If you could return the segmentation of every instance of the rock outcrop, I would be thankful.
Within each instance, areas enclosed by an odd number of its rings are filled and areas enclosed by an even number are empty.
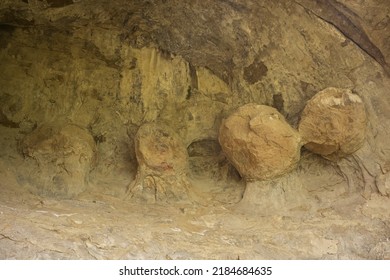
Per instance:
[[[94,258],[99,259],[200,259],[204,258],[231,259],[346,259],[389,258],[390,134],[390,41],[389,0],[331,0],[327,1],[311,0],[211,0],[193,1],[171,0],[0,0],[0,259],[54,259]],[[265,126],[262,118],[249,119],[241,129],[254,137],[244,144],[234,143],[236,149],[247,149],[261,159],[267,154],[266,162],[255,160],[251,167],[245,155],[243,163],[236,164],[245,180],[241,178],[225,156],[218,142],[218,135],[222,120],[238,107],[251,103],[275,107],[292,127],[297,127],[307,101],[327,87],[349,88],[361,98],[367,114],[367,133],[362,147],[348,156],[361,143],[337,138],[343,148],[332,153],[322,140],[317,144],[325,157],[338,160],[334,163],[303,148],[298,166],[289,172],[296,160],[296,137],[287,153],[279,134]],[[72,124],[63,131],[64,124],[46,129],[48,123],[65,118]],[[149,135],[144,123],[169,123],[169,128],[152,126],[149,131],[162,137]],[[253,142],[266,141],[257,135],[271,135],[263,150]],[[328,109],[316,113],[320,119],[333,115],[333,110]],[[89,162],[94,163],[92,153],[97,155],[96,165],[89,174],[90,181],[87,186]],[[60,201],[52,198],[73,196],[87,188],[73,199]],[[188,171],[185,147],[189,156],[190,187],[186,175]],[[231,210],[237,205],[246,210],[243,215]],[[70,148],[61,148],[62,140],[69,141]],[[175,203],[186,200],[189,195],[194,204]],[[131,181],[128,200],[123,198]],[[349,122],[346,130],[336,136],[349,134]],[[18,142],[24,154],[18,152]],[[32,194],[25,188],[31,185]],[[133,201],[162,203],[148,204]],[[331,148],[336,147],[332,137]]]
[[[328,159],[335,160],[353,153],[362,146],[366,136],[367,117],[364,105],[361,98],[347,89],[328,88],[316,94],[313,98],[309,100],[302,114],[299,126],[299,131],[307,149]]]
[[[20,147],[23,155],[33,161],[32,168],[28,174],[24,174],[25,179],[31,186],[36,193],[61,198],[71,198],[87,189],[88,183],[88,176],[94,161],[95,153],[96,149],[94,140],[87,130],[73,124],[53,123],[40,126],[22,140]]]
[[[96,142],[99,155],[96,167],[91,175],[95,183],[111,194],[121,196],[137,169],[134,145],[136,131],[144,122],[163,121],[169,124],[188,148],[192,143],[207,140],[216,140],[221,119],[234,109],[250,102],[275,107],[292,126],[296,127],[305,103],[318,92],[326,87],[351,88],[360,96],[366,107],[368,120],[367,145],[361,157],[373,178],[381,173],[389,158],[388,143],[390,122],[388,90],[390,83],[386,70],[389,59],[389,26],[386,15],[390,13],[386,0],[353,3],[349,1],[329,1],[325,3],[311,0],[275,1],[234,0],[230,1],[193,1],[189,3],[177,0],[159,1],[66,1],[67,5],[52,5],[53,1],[39,1],[9,0],[0,2],[0,114],[1,134],[5,136],[4,130],[30,132],[32,128],[65,116],[73,123],[88,128]],[[218,158],[214,157],[212,168],[221,173]],[[355,178],[363,183],[359,176],[346,174]],[[199,169],[207,168],[204,163]],[[349,173],[356,168],[351,166]]]
[[[128,194],[129,198],[135,201],[141,201],[149,203],[160,202],[172,202],[185,201],[187,198],[187,191],[190,184],[187,178],[188,171],[188,156],[186,148],[178,136],[169,126],[162,123],[146,123],[140,127],[135,137],[135,150],[138,163],[138,168],[136,177],[129,187]]]
[[[234,113],[224,120],[220,128],[219,137],[219,141],[225,154],[240,173],[247,181],[270,179],[281,175],[293,169],[299,160],[301,143],[299,134],[286,122],[284,118],[275,108],[251,103],[238,108]]]

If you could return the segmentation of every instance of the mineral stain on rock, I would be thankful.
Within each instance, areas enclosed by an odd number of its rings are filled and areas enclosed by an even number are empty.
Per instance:
[[[59,8],[64,7],[70,5],[71,5],[75,2],[72,0],[46,0],[50,7],[55,8]]]
[[[253,63],[248,66],[244,68],[244,78],[249,84],[253,84],[260,81],[267,74],[268,70],[267,66],[260,60],[255,60]]]
[[[104,1],[14,0],[0,3],[0,259],[238,259],[305,259],[390,259],[389,225],[389,105],[390,81],[380,64],[390,61],[388,1],[239,0],[165,1],[127,0]],[[335,87],[337,94],[314,100],[328,87]],[[255,114],[237,114],[244,107],[255,107]],[[359,98],[342,89],[352,89]]]
[[[274,95],[273,96],[273,105],[279,112],[283,112],[284,110],[284,99],[282,95],[283,94],[276,94]]]

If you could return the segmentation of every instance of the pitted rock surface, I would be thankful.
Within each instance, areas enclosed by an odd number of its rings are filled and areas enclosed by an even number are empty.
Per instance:
[[[168,125],[161,123],[146,123],[139,128],[135,138],[135,143],[136,155],[138,163],[138,169],[135,181],[130,185],[129,190],[131,199],[141,201],[152,202],[170,202],[183,200],[187,199],[187,189],[190,185],[187,178],[188,171],[188,156],[186,148],[178,136]]]
[[[33,163],[31,173],[25,174],[25,179],[34,190],[38,194],[64,198],[70,198],[86,190],[88,183],[90,170],[94,163],[96,149],[94,140],[87,130],[73,124],[51,123],[39,127],[25,137],[21,143],[20,147],[24,156],[28,157]]]
[[[225,154],[240,173],[247,181],[256,180],[263,180],[279,176],[293,169],[299,160],[300,156],[300,136],[285,120],[283,116],[274,108],[268,106],[255,104],[251,103],[238,108],[234,113],[224,120],[220,128],[219,137],[219,141]]]
[[[316,94],[313,98],[309,100],[302,114],[299,126],[299,131],[305,143],[305,147],[309,150],[331,160],[336,160],[347,155],[351,154],[357,150],[362,146],[365,139],[366,133],[367,118],[365,108],[361,98],[347,89],[328,88]]]

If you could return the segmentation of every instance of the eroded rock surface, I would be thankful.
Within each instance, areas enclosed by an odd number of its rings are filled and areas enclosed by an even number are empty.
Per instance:
[[[89,132],[73,124],[55,123],[51,123],[40,126],[22,140],[20,147],[23,155],[27,157],[33,161],[32,168],[28,174],[25,174],[25,178],[28,182],[38,194],[64,198],[70,198],[86,190],[88,183],[89,173],[94,162],[95,150],[96,150],[95,143]]]
[[[75,1],[2,0],[0,7],[0,258],[94,258],[98,259],[155,258],[264,258],[326,258],[330,259],[389,258],[389,173],[390,104],[388,66],[390,59],[390,7],[388,0],[349,1],[275,0],[205,0],[199,1],[91,0]],[[364,102],[368,120],[366,141],[358,151],[333,163],[304,149],[297,169],[277,178],[249,183],[243,201],[244,183],[222,155],[217,140],[220,124],[234,109],[250,102],[274,107],[296,128],[306,102],[318,92],[329,86],[352,89]],[[18,152],[17,144],[35,128],[64,116],[72,123],[88,129],[96,142],[98,158],[87,191],[70,200],[57,201],[46,196],[31,195],[25,187],[33,173],[38,174],[37,161]],[[180,136],[190,155],[190,180],[200,199],[189,208],[174,203],[162,206],[124,201],[123,197],[138,168],[135,152],[135,134],[142,124],[159,120],[165,122]],[[248,210],[241,214],[234,210],[236,203]],[[137,200],[145,201],[144,193],[140,192]]]
[[[293,209],[309,210],[311,206],[309,200],[305,199],[307,195],[306,191],[303,186],[298,173],[294,171],[279,177],[267,180],[247,182],[245,192],[242,199],[239,204],[240,209],[246,212],[256,213],[263,216],[282,215],[287,215]]]
[[[248,181],[268,179],[279,176],[293,169],[299,160],[300,156],[300,136],[285,120],[283,116],[274,108],[268,106],[253,104],[248,104],[239,108],[222,123],[219,134],[219,141],[224,152],[243,177]]]
[[[168,125],[161,123],[146,123],[139,128],[135,138],[135,146],[138,163],[138,169],[135,181],[129,187],[129,194],[130,198],[137,201],[156,202],[173,202],[182,201],[187,199],[187,192],[190,184],[187,178],[188,172],[188,156],[186,148],[178,136]]]
[[[376,178],[376,186],[381,194],[384,196],[386,196],[390,197],[390,172],[386,172],[388,173],[378,175]]]
[[[366,136],[367,117],[364,105],[360,97],[347,89],[328,88],[316,94],[313,98],[309,100],[302,114],[299,126],[299,131],[305,143],[305,147],[312,152],[319,154],[328,159],[336,160],[347,155],[351,154],[357,150],[362,146]]]

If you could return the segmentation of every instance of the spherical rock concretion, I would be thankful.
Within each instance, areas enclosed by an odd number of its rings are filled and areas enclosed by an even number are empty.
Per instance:
[[[227,157],[240,173],[247,181],[260,180],[265,180],[279,176],[293,169],[296,165],[300,158],[300,137],[297,131],[292,128],[285,120],[283,116],[274,108],[267,106],[250,103],[239,108],[232,114],[222,122],[219,133],[219,141],[223,150]]]
[[[336,160],[352,153],[359,149],[362,145],[365,139],[367,118],[364,105],[360,97],[347,89],[328,88],[316,94],[313,98],[309,100],[301,116],[299,127],[299,131],[307,149],[328,159],[332,160]]]
[[[135,137],[136,153],[137,159],[139,164],[157,172],[182,174],[188,169],[188,156],[186,148],[178,136],[169,126],[159,123],[146,123],[140,127]]]
[[[86,190],[88,182],[89,173],[95,161],[96,146],[92,135],[85,129],[75,125],[61,122],[53,122],[55,123],[44,124],[37,128],[23,139],[19,145],[24,156],[36,163],[31,165],[32,170],[26,179],[38,194],[43,195],[61,198],[71,198]]]
[[[143,124],[139,129],[135,137],[135,150],[138,163],[138,169],[136,177],[129,188],[130,197],[134,200],[150,203],[183,201],[187,199],[187,191],[190,185],[187,178],[189,167],[187,150],[184,144],[176,133],[167,124],[154,122]]]

